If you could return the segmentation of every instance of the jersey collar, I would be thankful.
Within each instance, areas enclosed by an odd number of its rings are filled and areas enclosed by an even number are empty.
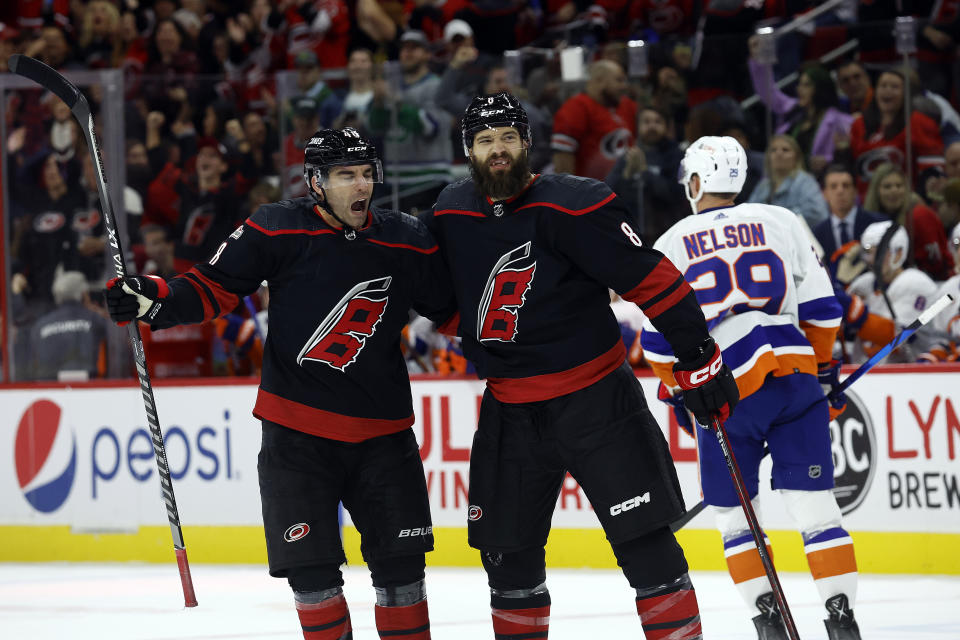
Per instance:
[[[528,183],[515,195],[511,196],[505,200],[500,200],[494,201],[490,199],[490,196],[483,196],[483,199],[486,200],[488,205],[492,206],[498,203],[503,204],[511,204],[526,195],[528,189],[530,189],[540,176],[540,173],[535,173]]]
[[[707,208],[701,211],[697,212],[696,216],[708,213],[714,211],[729,209],[737,205],[725,205],[723,206],[719,206]]]

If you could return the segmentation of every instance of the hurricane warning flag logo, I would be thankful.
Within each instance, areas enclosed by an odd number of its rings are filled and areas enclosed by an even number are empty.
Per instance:
[[[61,427],[61,407],[49,400],[37,400],[26,409],[20,419],[15,438],[15,465],[19,485],[27,501],[38,511],[48,513],[55,511],[63,505],[69,495],[74,481],[76,466],[76,439],[72,431]]]
[[[531,242],[527,242],[500,257],[491,272],[478,307],[477,338],[480,342],[495,340],[505,342],[512,342],[517,333],[518,312],[525,302],[536,268],[536,262],[528,263],[531,252]]]
[[[341,371],[355,361],[359,353],[365,345],[365,340],[372,335],[384,314],[388,303],[387,291],[393,278],[388,276],[357,284],[342,298],[319,325],[298,356],[297,363],[302,366],[304,360],[319,361]]]

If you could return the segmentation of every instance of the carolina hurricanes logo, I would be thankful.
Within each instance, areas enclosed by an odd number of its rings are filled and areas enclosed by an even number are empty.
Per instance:
[[[478,341],[512,342],[517,332],[517,316],[519,309],[525,303],[525,296],[530,287],[536,267],[536,261],[523,268],[518,265],[530,257],[531,249],[531,241],[519,247],[501,256],[491,272],[484,290],[478,310]]]
[[[625,128],[618,128],[608,133],[601,139],[599,147],[604,158],[611,160],[616,160],[625,153],[631,144],[631,134],[629,130]]]
[[[79,232],[91,231],[100,223],[101,219],[100,213],[97,209],[83,210],[82,209],[75,212],[71,225],[73,230]]]
[[[34,218],[33,225],[35,230],[40,233],[50,233],[60,229],[66,224],[66,217],[60,212],[49,211],[41,213]]]
[[[880,165],[887,163],[891,163],[899,167],[904,166],[904,158],[903,154],[899,148],[891,146],[884,146],[867,151],[860,156],[857,161],[857,169],[858,173],[864,180],[869,181],[873,174]]]
[[[288,542],[294,542],[299,540],[306,536],[310,531],[310,526],[306,523],[298,523],[289,527],[284,533],[284,540]]]
[[[352,363],[365,345],[365,339],[373,334],[385,311],[388,301],[387,291],[393,278],[388,276],[357,284],[342,298],[321,323],[298,355],[297,363],[302,366],[304,360],[323,362],[336,369],[343,371]]]

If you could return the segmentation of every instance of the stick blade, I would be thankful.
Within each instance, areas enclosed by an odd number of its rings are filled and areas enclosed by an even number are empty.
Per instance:
[[[953,300],[952,296],[949,294],[945,294],[926,309],[918,318],[918,326],[922,326],[926,324],[946,308]]]
[[[72,111],[78,103],[86,101],[81,92],[58,72],[44,63],[31,57],[21,54],[14,54],[7,60],[10,71],[34,81],[41,86],[58,96]]]

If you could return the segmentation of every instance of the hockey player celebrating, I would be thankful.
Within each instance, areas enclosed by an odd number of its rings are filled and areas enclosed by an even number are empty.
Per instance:
[[[860,238],[866,262],[872,268],[854,279],[847,288],[847,295],[859,297],[862,301],[858,317],[853,317],[858,308],[855,302],[851,304],[847,313],[848,322],[856,324],[866,315],[864,326],[887,326],[887,330],[873,335],[860,331],[862,350],[870,356],[892,339],[897,331],[913,322],[936,297],[938,287],[931,277],[921,270],[905,265],[910,253],[908,232],[892,220],[869,224]],[[913,361],[930,348],[932,333],[921,333],[900,351],[898,357],[902,360]]]
[[[305,640],[330,640],[353,637],[339,566],[345,561],[338,523],[338,503],[343,502],[360,533],[362,554],[369,566],[376,595],[375,621],[381,635],[425,640],[430,637],[424,577],[425,553],[433,548],[432,524],[422,464],[414,435],[411,390],[400,347],[400,334],[411,308],[438,321],[454,315],[449,280],[435,242],[420,221],[402,213],[369,207],[373,185],[383,179],[376,148],[352,129],[316,131],[305,148],[304,176],[310,196],[262,206],[224,241],[209,260],[168,281],[152,277],[130,277],[108,283],[107,295],[111,317],[121,324],[139,317],[155,328],[207,321],[228,313],[266,280],[270,288],[269,311],[271,330],[266,341],[262,377],[254,413],[262,422],[263,436],[258,469],[270,573],[290,582]]]
[[[676,223],[653,245],[677,266],[694,289],[714,337],[734,375],[742,399],[726,422],[726,429],[750,495],[755,503],[759,485],[759,467],[766,442],[773,461],[773,482],[803,536],[809,567],[830,616],[825,622],[831,640],[855,640],[860,637],[852,610],[858,578],[851,537],[841,526],[841,513],[833,495],[833,466],[829,428],[830,412],[840,413],[843,401],[829,408],[820,382],[836,382],[838,364],[830,358],[841,315],[828,275],[793,212],[777,206],[749,203],[733,205],[746,179],[747,157],[742,147],[731,137],[702,137],[688,147],[681,165],[681,180],[695,214]],[[704,503],[714,507],[730,574],[749,607],[759,609],[754,621],[760,640],[786,639],[786,632],[715,434],[695,430]],[[674,351],[660,328],[648,322],[641,337],[645,355],[664,384],[660,396],[667,400],[682,381],[675,376]]]
[[[494,635],[499,638],[547,638],[551,600],[546,584],[544,547],[561,485],[568,471],[580,484],[594,508],[626,577],[636,592],[636,604],[647,639],[693,640],[702,636],[699,613],[685,558],[667,524],[685,511],[676,475],[663,435],[647,410],[638,381],[625,361],[626,350],[609,303],[608,286],[643,310],[681,357],[675,369],[689,407],[705,421],[714,413],[726,417],[737,401],[736,385],[709,333],[692,292],[675,267],[659,253],[643,246],[621,201],[600,181],[566,175],[534,176],[527,165],[531,138],[526,114],[516,97],[502,93],[474,98],[462,121],[462,137],[473,177],[451,184],[441,193],[428,222],[447,257],[460,310],[459,330],[465,354],[487,381],[470,460],[468,543],[479,550],[490,588]]]

